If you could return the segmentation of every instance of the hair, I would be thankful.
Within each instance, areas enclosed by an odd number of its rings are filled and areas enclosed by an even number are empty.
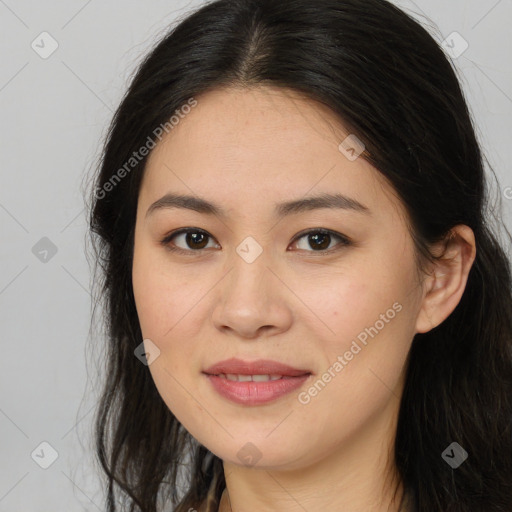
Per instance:
[[[96,454],[109,483],[106,498],[108,512],[118,511],[116,494],[126,498],[130,511],[156,512],[167,499],[177,512],[198,508],[212,488],[211,507],[217,506],[225,484],[222,460],[193,438],[173,415],[159,395],[148,368],[133,355],[143,339],[135,306],[131,276],[137,201],[147,156],[140,158],[129,172],[119,173],[134,154],[190,99],[217,88],[270,86],[295,91],[330,108],[346,129],[363,141],[366,151],[361,155],[387,179],[406,208],[419,270],[436,261],[431,245],[444,241],[455,225],[464,224],[474,231],[477,251],[462,298],[450,317],[429,332],[415,334],[407,360],[405,388],[401,399],[395,442],[394,461],[412,512],[509,512],[512,508],[512,287],[510,263],[497,227],[505,228],[507,245],[512,238],[489,199],[490,191],[484,171],[483,156],[453,63],[428,31],[406,13],[385,0],[216,0],[203,5],[173,26],[142,60],[106,134],[90,200],[89,225],[95,253],[98,303],[103,307],[107,341],[104,386],[94,421]],[[468,452],[468,459],[455,470],[443,460],[442,451],[455,441]]]

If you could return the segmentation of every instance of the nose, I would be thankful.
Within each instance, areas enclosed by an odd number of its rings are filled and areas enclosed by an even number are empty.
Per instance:
[[[283,332],[290,328],[293,317],[291,298],[291,293],[275,270],[270,267],[271,262],[265,250],[251,264],[236,253],[232,259],[231,269],[225,277],[219,284],[212,314],[212,321],[218,330],[247,339],[252,339],[275,334]]]

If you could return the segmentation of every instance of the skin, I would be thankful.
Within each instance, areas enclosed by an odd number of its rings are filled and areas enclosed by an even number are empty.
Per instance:
[[[424,275],[419,275],[403,205],[379,172],[361,157],[351,161],[337,148],[349,133],[330,109],[290,91],[263,88],[215,90],[196,98],[199,104],[152,150],[140,190],[135,230],[133,289],[142,332],[161,352],[148,367],[162,399],[187,430],[201,443],[223,460],[227,486],[220,511],[301,511],[306,510],[397,511],[402,489],[398,482],[392,456],[397,415],[404,382],[405,361],[415,333],[426,332],[446,319],[460,301],[475,254],[474,233],[466,226],[456,226],[443,258]],[[314,373],[302,388],[265,405],[251,406],[235,404],[216,393],[202,371],[214,363],[232,357],[277,360]],[[272,215],[275,203],[323,193],[341,193],[364,204],[372,214],[340,209],[321,209],[293,214],[280,220]],[[299,402],[297,394],[308,390],[351,346],[352,341],[398,302],[402,309],[306,404]],[[167,192],[190,194],[217,203],[227,210],[227,219],[180,208],[158,209],[146,217],[147,208]],[[185,255],[171,252],[159,242],[171,231],[188,227],[207,231],[208,237],[195,243],[178,234],[169,244],[188,251]],[[307,235],[297,239],[299,232],[312,228],[326,228],[349,238],[353,243],[344,247],[334,234],[319,251]],[[250,235],[264,251],[250,264],[237,253],[236,247]],[[256,447],[261,457],[255,465],[245,465],[237,455],[249,441]],[[443,245],[432,249],[441,254]]]

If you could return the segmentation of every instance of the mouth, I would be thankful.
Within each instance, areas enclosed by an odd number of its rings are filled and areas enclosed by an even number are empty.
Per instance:
[[[256,377],[255,381],[275,380],[286,377],[297,377],[313,373],[310,370],[293,367],[289,365],[272,360],[258,360],[252,362],[233,358],[216,363],[202,372],[209,375],[224,376],[233,380],[233,376],[245,378],[250,377]],[[270,379],[266,379],[267,375]]]
[[[216,364],[202,372],[208,379],[217,393],[227,399],[238,404],[254,406],[269,403],[301,387],[312,375],[311,371],[292,367],[276,361],[266,360],[260,360],[252,362],[248,362],[233,358]]]
[[[296,376],[282,375],[258,374],[254,375],[240,374],[222,374],[210,374],[214,376],[232,381],[241,382],[265,382],[278,380],[283,379],[292,379],[303,376],[301,375]],[[305,375],[310,375],[310,373],[306,373]]]

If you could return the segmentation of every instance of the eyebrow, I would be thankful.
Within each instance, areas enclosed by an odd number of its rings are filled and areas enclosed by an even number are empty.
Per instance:
[[[326,193],[318,195],[276,204],[274,208],[274,215],[280,218],[294,214],[320,209],[341,209],[371,215],[369,208],[356,200],[341,194],[331,194]],[[192,210],[203,214],[214,215],[224,218],[228,217],[227,213],[221,206],[198,197],[187,195],[168,193],[150,205],[146,213],[146,218],[155,211],[163,209],[179,208]]]

